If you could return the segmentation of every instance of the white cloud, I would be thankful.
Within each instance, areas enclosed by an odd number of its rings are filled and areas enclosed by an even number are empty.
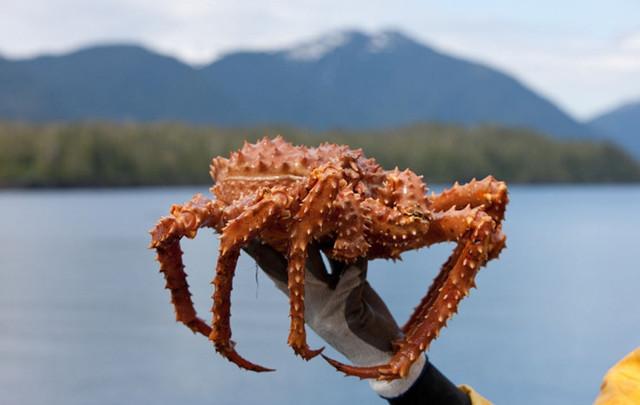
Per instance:
[[[640,29],[639,31],[623,36],[620,42],[620,47],[625,50],[632,51],[640,52]]]

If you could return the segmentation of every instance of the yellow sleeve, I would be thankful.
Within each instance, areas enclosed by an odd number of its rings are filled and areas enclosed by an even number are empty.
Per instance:
[[[593,405],[617,405],[640,404],[640,346],[609,370],[605,376],[601,388],[600,393]]]
[[[483,397],[474,390],[470,386],[464,385],[459,386],[459,388],[468,395],[471,400],[472,405],[492,405],[492,403]]]

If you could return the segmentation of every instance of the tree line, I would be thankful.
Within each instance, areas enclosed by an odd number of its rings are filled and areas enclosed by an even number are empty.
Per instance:
[[[525,183],[587,182],[640,182],[640,163],[614,145],[606,142],[582,140],[560,140],[522,129],[491,126],[466,127],[438,124],[423,124],[394,129],[363,131],[337,130],[317,133],[289,127],[223,128],[191,126],[178,123],[158,123],[148,124],[96,122],[35,124],[8,122],[0,122],[0,187],[104,187],[184,185],[211,183],[207,170],[211,158],[219,155],[228,156],[230,152],[239,148],[245,140],[252,142],[264,136],[282,135],[291,142],[311,146],[327,141],[362,148],[367,156],[373,157],[386,168],[409,168],[420,174],[430,183],[446,183],[490,175],[512,182]]]

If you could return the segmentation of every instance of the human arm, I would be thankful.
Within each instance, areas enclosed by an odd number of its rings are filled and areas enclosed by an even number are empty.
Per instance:
[[[318,246],[311,246],[306,264],[305,287],[305,319],[308,326],[330,345],[358,366],[367,366],[387,362],[391,356],[393,350],[392,343],[401,336],[401,331],[384,302],[366,280],[367,272],[367,260],[362,260],[350,265],[335,261],[329,260],[331,271],[327,271]],[[471,404],[469,396],[452,383],[430,363],[425,355],[415,363],[406,377],[392,381],[370,381],[369,383],[374,391],[394,405],[423,403],[430,404]],[[263,270],[274,282],[277,288],[287,294],[287,261],[283,256],[268,246],[262,244],[258,241],[253,241],[245,249],[256,261]]]

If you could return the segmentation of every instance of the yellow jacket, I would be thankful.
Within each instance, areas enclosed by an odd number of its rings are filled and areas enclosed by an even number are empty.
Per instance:
[[[615,405],[640,404],[640,347],[639,347],[619,362],[607,372],[602,383],[599,396],[593,405]]]
[[[593,405],[636,405],[640,404],[640,347],[629,354],[610,369],[605,376],[599,394]],[[481,396],[471,388],[463,385],[461,389],[467,393],[471,399],[472,405],[491,405],[491,402]]]

